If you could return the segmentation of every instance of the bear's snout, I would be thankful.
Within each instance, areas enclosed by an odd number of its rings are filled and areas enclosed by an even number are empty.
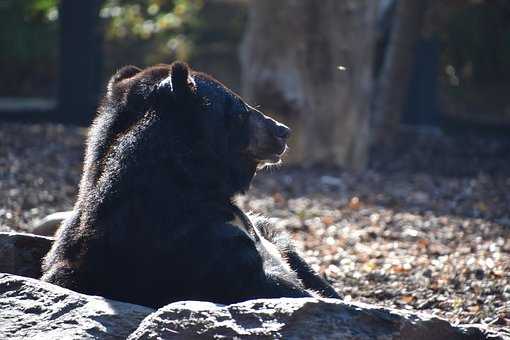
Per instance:
[[[275,121],[276,124],[274,129],[273,132],[274,136],[278,138],[287,139],[288,139],[291,133],[291,129],[285,125],[281,123]]]
[[[250,117],[250,143],[248,149],[251,154],[259,161],[273,163],[279,162],[280,158],[287,148],[287,140],[291,132],[290,128],[283,124],[253,108]]]

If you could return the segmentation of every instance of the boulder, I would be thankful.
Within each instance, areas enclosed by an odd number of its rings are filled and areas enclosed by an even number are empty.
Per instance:
[[[221,338],[290,339],[343,339],[370,340],[375,339],[452,340],[504,339],[504,336],[490,333],[482,328],[455,326],[440,318],[428,315],[423,315],[374,306],[361,303],[346,303],[340,300],[306,298],[296,299],[283,298],[255,300],[226,306],[205,302],[179,302],[168,305],[147,317],[134,333],[130,335],[129,340],[155,339]]]
[[[51,236],[55,235],[56,231],[59,227],[62,222],[63,221],[68,218],[73,214],[73,211],[63,211],[61,212],[56,212],[52,214],[48,215],[41,220],[35,222],[32,228],[31,233],[44,236]]]
[[[0,272],[35,278],[41,277],[41,263],[43,258],[50,248],[54,240],[53,238],[29,234],[10,232],[0,232]]]
[[[8,274],[0,274],[0,339],[125,339],[139,324],[142,320],[153,311],[152,309],[131,304],[113,301],[99,297],[80,294],[42,281]]]
[[[16,339],[35,338],[39,339],[86,338],[114,339],[119,338],[140,339],[199,338],[222,337],[226,338],[301,339],[430,339],[439,340],[510,339],[509,333],[501,334],[492,333],[478,325],[454,326],[445,320],[434,316],[333,299],[316,299],[312,298],[294,299],[287,298],[254,300],[226,306],[205,302],[184,301],[170,304],[156,311],[149,308],[78,293],[41,281],[9,274],[0,274],[0,339]],[[40,261],[52,245],[53,238],[21,233],[0,233],[0,272],[40,278]]]

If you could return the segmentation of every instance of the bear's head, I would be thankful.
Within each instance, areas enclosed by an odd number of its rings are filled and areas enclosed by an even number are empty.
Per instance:
[[[151,139],[150,145],[143,152],[146,160],[158,159],[149,166],[172,166],[174,177],[176,172],[203,187],[214,187],[228,196],[246,190],[256,170],[267,164],[279,163],[286,148],[286,143],[290,133],[290,129],[247,104],[243,99],[218,81],[207,75],[190,69],[187,65],[181,62],[176,62],[170,65],[159,65],[142,70],[133,66],[126,66],[116,73],[110,80],[102,111],[115,112],[115,118],[110,119],[110,136],[123,136],[122,132],[130,127],[144,124],[153,128],[140,129],[139,135],[146,139]],[[157,152],[159,156],[151,155]]]

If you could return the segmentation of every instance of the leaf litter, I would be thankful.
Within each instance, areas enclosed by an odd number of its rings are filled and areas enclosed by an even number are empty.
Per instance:
[[[369,170],[356,172],[336,168],[314,167],[308,169],[289,167],[258,174],[248,195],[237,198],[243,209],[261,213],[271,218],[276,228],[287,231],[309,263],[332,282],[347,300],[357,300],[396,308],[433,313],[457,324],[482,323],[493,329],[505,330],[510,328],[510,141],[504,138],[492,139],[476,136],[443,136],[403,135],[399,146],[387,152],[377,152]],[[30,231],[33,222],[53,212],[71,209],[77,195],[86,129],[48,124],[24,124],[5,123],[0,126],[0,229]]]

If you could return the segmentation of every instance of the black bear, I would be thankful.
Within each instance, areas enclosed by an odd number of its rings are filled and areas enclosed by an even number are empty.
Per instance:
[[[55,243],[43,262],[43,280],[81,292],[142,305],[157,307],[179,300],[202,300],[226,304],[257,298],[321,296],[339,298],[334,289],[310,268],[291,246],[284,235],[273,234],[265,220],[246,216],[233,202],[233,195],[246,191],[256,171],[265,164],[278,162],[285,150],[289,129],[246,104],[241,98],[212,77],[192,70],[184,63],[176,62],[171,65],[159,65],[142,70],[133,66],[125,66],[113,76],[89,133],[79,195],[71,216],[61,224]]]

